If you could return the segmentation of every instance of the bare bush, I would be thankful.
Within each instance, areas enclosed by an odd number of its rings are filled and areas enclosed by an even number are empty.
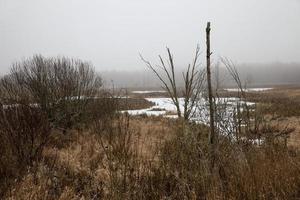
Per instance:
[[[47,143],[50,133],[51,128],[45,116],[39,109],[24,105],[19,105],[13,107],[3,108],[3,106],[0,110],[0,131],[2,138],[6,143],[11,151],[12,149],[12,154],[17,156],[17,160],[18,164],[31,164],[39,158],[40,158],[43,147]]]
[[[42,153],[45,146],[49,141],[50,135],[52,128],[60,129],[64,132],[68,129],[87,121],[93,116],[96,110],[90,106],[103,102],[99,96],[102,84],[100,76],[96,73],[89,63],[66,58],[45,58],[41,56],[34,56],[33,58],[14,64],[10,73],[0,79],[0,145],[1,155],[0,160],[1,186],[0,196],[4,192],[12,180],[21,178],[24,169],[34,167],[37,162],[42,158]]]
[[[58,127],[67,128],[72,127],[75,123],[79,121],[81,116],[90,100],[97,97],[100,91],[102,84],[101,78],[96,73],[89,63],[78,60],[63,58],[45,58],[41,56],[34,56],[33,58],[14,64],[9,75],[2,78],[0,82],[1,100],[2,104],[16,104],[24,102],[28,102],[41,108],[47,114],[50,121]]]
[[[6,187],[12,179],[17,178],[28,167],[34,167],[34,164],[38,162],[42,157],[42,152],[50,137],[51,129],[46,116],[39,109],[24,105],[19,105],[17,106],[0,106],[0,151],[1,149],[0,166],[1,184],[0,191],[0,195],[5,191]]]
[[[139,172],[139,161],[138,154],[137,145],[136,141],[134,137],[134,130],[130,126],[130,119],[128,114],[119,114],[114,116],[114,118],[106,121],[100,120],[95,121],[93,130],[99,137],[99,143],[105,155],[105,161],[103,164],[107,166],[108,176],[109,177],[107,181],[106,188],[108,190],[107,199],[130,199],[130,195],[132,195],[136,189],[137,185],[136,185]]]
[[[247,83],[243,83],[237,70],[233,62],[228,59],[222,59],[222,63],[224,64],[232,78],[236,84],[238,89],[236,95],[236,99],[235,106],[232,112],[232,121],[230,122],[224,120],[224,117],[220,116],[220,113],[217,113],[218,118],[218,122],[224,126],[232,126],[227,131],[227,135],[233,136],[235,140],[239,141],[244,140],[242,141],[254,142],[260,144],[263,142],[272,143],[278,143],[274,141],[284,141],[286,147],[287,146],[286,141],[289,136],[294,130],[294,128],[287,125],[286,127],[280,127],[270,123],[266,119],[263,113],[257,103],[249,103],[250,98],[248,97],[247,90]]]
[[[166,62],[160,55],[159,57],[160,63],[157,67],[153,66],[150,62],[146,60],[141,56],[142,60],[146,65],[156,76],[160,81],[171,99],[176,108],[178,117],[181,119],[182,115],[185,120],[189,120],[193,116],[195,109],[196,104],[200,94],[203,89],[204,75],[204,71],[199,69],[199,63],[200,50],[199,46],[197,46],[194,58],[192,64],[189,64],[186,71],[182,73],[183,77],[184,84],[182,92],[177,84],[175,76],[176,71],[175,70],[174,59],[169,48],[167,48],[168,57]],[[183,100],[183,116],[182,114],[181,103],[179,99],[182,94]],[[162,75],[160,72],[161,69]]]

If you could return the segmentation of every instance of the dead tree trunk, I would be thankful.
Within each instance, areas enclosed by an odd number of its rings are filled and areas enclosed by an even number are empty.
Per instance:
[[[210,58],[211,54],[210,47],[210,30],[211,30],[210,26],[210,22],[207,23],[206,32],[206,41],[207,49],[206,53],[207,67],[207,73],[208,91],[209,102],[210,120],[210,130],[209,143],[211,147],[211,154],[212,162],[212,166],[214,166],[214,162],[216,143],[215,125],[214,118],[214,106],[212,90],[211,77],[211,63]]]

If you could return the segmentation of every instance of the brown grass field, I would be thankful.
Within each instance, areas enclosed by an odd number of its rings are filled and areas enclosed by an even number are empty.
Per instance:
[[[1,185],[1,194],[4,199],[16,200],[23,199],[56,199],[65,200],[72,199],[76,200],[87,199],[245,199],[300,199],[300,158],[299,154],[300,142],[300,111],[296,110],[300,104],[300,88],[277,88],[270,91],[248,94],[251,101],[257,102],[265,118],[273,125],[280,128],[295,128],[288,139],[288,151],[281,144],[276,142],[257,147],[251,144],[231,144],[225,137],[220,144],[218,158],[218,172],[210,172],[207,142],[208,128],[202,125],[187,124],[177,120],[160,117],[134,116],[136,117],[120,116],[96,125],[92,124],[63,132],[56,130],[52,133],[51,139],[42,152],[42,159],[24,171],[19,172],[19,176],[2,179],[6,181],[6,185]],[[138,109],[150,107],[149,103],[143,100],[144,95],[134,95],[135,98],[128,100],[121,99],[119,109]],[[18,166],[14,166],[17,172]]]
[[[264,114],[271,118],[272,123],[277,124],[281,127],[286,127],[295,128],[295,130],[291,133],[288,141],[289,145],[293,146],[300,147],[300,87],[292,86],[287,86],[283,87],[277,87],[272,90],[261,93],[254,93],[249,95],[250,101],[258,102],[260,104]]]

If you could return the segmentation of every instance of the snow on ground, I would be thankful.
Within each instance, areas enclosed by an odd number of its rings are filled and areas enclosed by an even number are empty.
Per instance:
[[[123,111],[121,112],[126,112],[130,115],[141,115],[146,114],[148,116],[156,116],[165,115],[166,113],[167,112],[163,110],[161,111],[152,110],[152,108],[148,108],[150,109],[145,109],[133,110],[129,110]]]
[[[148,116],[155,116],[166,115],[168,111],[171,112],[176,112],[176,108],[173,103],[172,104],[171,98],[144,98],[150,102],[154,103],[155,105],[147,109],[134,110],[130,110],[124,111],[122,112],[127,112],[131,115],[138,115],[145,114]],[[179,101],[182,102],[184,101],[180,97]],[[181,109],[183,110],[183,105]]]
[[[237,98],[220,98],[216,100],[218,111],[218,116],[215,116],[220,119],[217,125],[220,129],[222,134],[226,135],[234,130],[234,125],[233,118],[237,104],[238,103],[250,106],[254,105],[256,103],[242,101]],[[144,114],[148,116],[162,116],[168,118],[177,118],[176,107],[172,102],[171,98],[144,98],[147,100],[155,104],[155,105],[147,109],[133,110],[121,111],[123,112],[127,112],[131,115],[140,115]],[[191,120],[197,122],[195,123],[200,123],[209,125],[209,114],[208,103],[203,97],[198,103],[197,108],[195,114],[191,118]],[[184,100],[183,98],[179,98],[180,108],[183,114],[183,108]],[[256,144],[260,144],[263,140],[257,140],[249,140]],[[230,136],[234,139],[234,137]]]
[[[260,92],[274,89],[272,88],[247,88],[249,89],[244,89],[244,91],[249,92]],[[227,89],[223,89],[229,92],[237,92],[241,90],[238,88],[225,88]]]
[[[123,112],[127,112],[131,115],[140,115],[144,114],[148,116],[158,116],[163,115],[164,117],[173,118],[177,118],[177,114],[176,107],[173,103],[171,99],[172,98],[144,98],[148,101],[154,103],[154,106],[151,107],[146,109],[135,110],[131,110],[121,111]],[[208,106],[208,102],[203,98],[201,98],[198,102],[196,110],[194,110],[195,115],[194,116],[193,115],[191,120],[196,121],[202,123],[207,123],[209,118]],[[226,110],[224,113],[226,113],[226,117],[227,117],[232,114],[233,110],[233,106],[234,108],[236,106],[238,101],[242,104],[245,103],[249,106],[251,106],[255,103],[241,101],[237,98],[220,98],[215,101],[217,101],[217,105],[224,105],[224,106]],[[184,106],[184,100],[183,98],[179,98],[180,108],[182,114],[184,110],[183,104]]]
[[[153,109],[163,109],[170,112],[176,112],[176,108],[171,99],[172,98],[145,98],[146,100],[151,102],[155,104],[156,105],[151,108]],[[180,106],[180,110],[184,111],[183,110],[183,102],[184,102],[183,98],[179,98]]]

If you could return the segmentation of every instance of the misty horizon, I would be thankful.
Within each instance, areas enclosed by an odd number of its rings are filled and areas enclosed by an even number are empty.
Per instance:
[[[249,64],[243,63],[245,64],[238,64],[235,66],[238,72],[243,83],[247,83],[247,87],[273,87],[283,85],[300,85],[300,67],[299,63],[247,63]],[[109,70],[99,71],[104,80],[105,87],[128,88],[139,88],[143,89],[150,88],[161,88],[161,83],[157,77],[147,68],[144,65],[141,69],[128,71],[124,70]],[[231,76],[229,75],[228,71],[224,65],[220,64],[219,67],[219,77],[220,83],[222,88],[231,87],[237,87]],[[184,67],[175,69],[176,75],[178,83],[181,87],[183,85],[182,78],[182,72],[187,71]],[[212,67],[212,75],[214,79],[216,75],[216,67],[214,64]],[[201,69],[202,69],[206,66],[202,66]]]

